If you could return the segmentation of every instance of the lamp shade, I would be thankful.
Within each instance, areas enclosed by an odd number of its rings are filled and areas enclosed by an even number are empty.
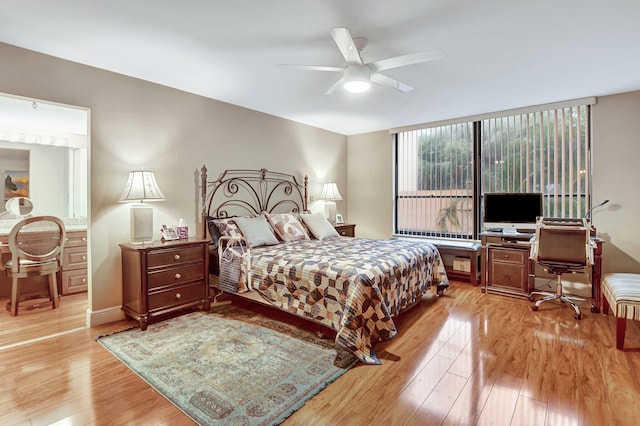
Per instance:
[[[322,191],[320,198],[324,200],[330,200],[334,201],[337,200],[343,200],[336,184],[337,183],[324,183]]]
[[[128,180],[124,190],[119,200],[120,202],[139,201],[163,201],[165,198],[160,189],[155,179],[154,172],[143,170],[130,171]]]

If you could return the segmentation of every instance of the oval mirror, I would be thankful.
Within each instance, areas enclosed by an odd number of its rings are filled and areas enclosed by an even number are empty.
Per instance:
[[[5,207],[6,211],[13,215],[20,216],[24,216],[30,214],[33,208],[33,204],[29,198],[25,197],[14,197],[6,201]]]

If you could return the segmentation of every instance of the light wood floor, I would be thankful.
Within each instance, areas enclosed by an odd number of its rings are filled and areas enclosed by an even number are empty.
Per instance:
[[[427,297],[411,311],[397,319],[400,335],[375,347],[383,362],[381,366],[357,365],[311,400],[285,421],[284,425],[431,425],[445,424],[538,425],[637,425],[640,417],[640,323],[629,323],[625,351],[615,350],[615,321],[613,317],[590,313],[586,304],[581,322],[574,320],[570,309],[559,305],[544,305],[539,312],[530,311],[528,301],[483,294],[467,283],[454,283],[447,295],[439,299]],[[0,424],[35,425],[101,425],[105,424],[176,425],[194,423],[94,341],[97,336],[132,324],[123,321],[0,352],[0,368],[3,390],[0,396]]]
[[[88,296],[86,292],[61,296],[58,308],[52,310],[51,303],[43,299],[23,302],[20,306],[18,315],[13,318],[5,307],[10,298],[9,296],[0,298],[0,349],[25,342],[64,332],[81,328],[86,326],[86,312],[88,304]],[[26,307],[41,304],[39,308],[31,309]]]

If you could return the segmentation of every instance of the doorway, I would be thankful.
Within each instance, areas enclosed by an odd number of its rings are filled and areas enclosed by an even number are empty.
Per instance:
[[[76,234],[86,231],[85,244],[89,235],[89,192],[88,177],[90,137],[89,130],[90,111],[86,108],[0,93],[0,173],[21,177],[26,197],[33,203],[32,215],[54,215],[63,219],[67,228]],[[71,288],[61,291],[59,308],[53,310],[50,302],[36,301],[26,304],[15,318],[4,308],[10,296],[10,283],[5,274],[4,270],[0,270],[0,350],[86,327],[91,278],[90,269],[90,245],[86,243],[86,288]],[[4,208],[6,198],[12,196],[5,191],[0,202],[0,240],[6,239],[11,228],[21,217],[7,215]],[[2,264],[11,258],[3,248]],[[73,269],[73,279],[78,280],[78,268]],[[59,290],[65,285],[60,281]]]

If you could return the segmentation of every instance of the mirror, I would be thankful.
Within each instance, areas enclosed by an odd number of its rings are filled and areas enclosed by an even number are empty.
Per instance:
[[[64,219],[68,234],[91,231],[87,220],[89,193],[89,123],[90,111],[86,108],[72,106],[0,93],[0,174],[4,180],[3,198],[0,198],[0,242],[6,242],[12,226],[24,215],[53,215]],[[59,307],[54,311],[46,307],[39,309],[25,309],[16,317],[11,317],[5,309],[0,309],[0,350],[27,342],[85,327],[88,304],[88,291],[75,291],[68,283],[79,283],[80,277],[84,276],[84,282],[91,286],[90,275],[73,265],[61,273],[58,283],[61,290],[67,282],[69,291],[62,291]],[[10,298],[11,282],[0,269],[0,307]],[[75,245],[69,249],[79,259],[78,253],[85,249],[82,259],[90,258],[90,246],[82,247]],[[11,255],[9,249],[0,245],[1,263],[7,262]],[[35,287],[46,284],[46,279],[26,284]],[[88,234],[84,235],[73,244],[86,244]]]
[[[11,214],[17,216],[25,216],[30,214],[33,209],[33,204],[29,198],[23,197],[13,197],[8,200],[5,205],[6,211]]]

